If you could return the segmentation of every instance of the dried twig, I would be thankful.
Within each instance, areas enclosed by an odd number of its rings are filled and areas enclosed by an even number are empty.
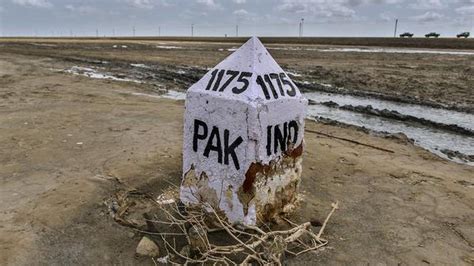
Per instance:
[[[281,247],[283,252],[295,256],[321,248],[328,244],[327,240],[321,238],[325,228],[331,216],[338,207],[338,202],[332,204],[332,210],[326,218],[318,234],[313,233],[309,222],[298,224],[286,219],[291,228],[286,230],[266,231],[258,227],[240,224],[232,225],[224,219],[212,208],[208,205],[203,204],[201,209],[192,209],[186,210],[186,214],[180,213],[177,204],[158,205],[165,215],[166,221],[161,221],[157,219],[149,221],[172,226],[177,226],[181,232],[173,235],[184,235],[191,248],[196,252],[192,255],[180,253],[167,239],[172,232],[152,233],[162,238],[167,252],[166,256],[184,261],[179,263],[206,263],[228,265],[238,265],[233,258],[240,257],[240,264],[256,263],[262,265],[270,264],[281,265]],[[216,229],[209,229],[205,221],[205,214],[211,212],[215,220],[221,227],[219,231],[227,234],[236,243],[227,245],[217,244],[210,241],[207,235],[217,231]],[[186,227],[196,228],[192,237]],[[198,247],[194,247],[195,243],[200,243]],[[177,263],[168,259],[173,263]]]
[[[305,132],[307,132],[317,134],[328,137],[340,140],[346,141],[351,143],[368,147],[382,151],[390,153],[394,153],[394,151],[392,150],[387,149],[364,143],[359,142],[351,139],[340,137],[335,136],[325,133],[313,130],[306,129]]]
[[[330,218],[338,207],[338,202],[332,204],[332,208],[317,234],[313,232],[310,222],[298,224],[288,219],[282,218],[288,223],[288,228],[284,230],[274,230],[267,224],[261,227],[239,224],[232,224],[228,221],[209,205],[204,203],[188,208],[178,205],[177,200],[166,202],[173,202],[164,204],[149,197],[144,197],[158,208],[160,215],[144,215],[149,230],[154,232],[145,231],[132,222],[127,220],[125,216],[127,211],[135,203],[127,201],[128,193],[120,198],[121,205],[115,216],[116,220],[142,233],[160,237],[164,244],[165,255],[152,263],[165,262],[173,264],[205,264],[224,265],[251,264],[266,265],[271,264],[280,265],[285,253],[289,255],[296,256],[316,250],[328,244],[327,240],[323,239],[322,236]],[[218,228],[209,228],[209,219],[213,219],[213,225],[218,224]],[[218,231],[219,237],[209,237]],[[183,242],[189,243],[183,247]],[[224,243],[223,239],[230,240]]]
[[[332,208],[332,209],[326,218],[317,236],[317,238],[320,238],[323,233],[326,226],[330,218],[335,211],[337,208],[338,210],[338,202],[336,202],[331,204]]]

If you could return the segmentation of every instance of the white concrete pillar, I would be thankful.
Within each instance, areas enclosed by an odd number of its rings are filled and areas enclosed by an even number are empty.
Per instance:
[[[261,221],[266,221],[281,213],[290,211],[297,196],[302,167],[303,139],[307,101],[288,76],[274,60],[258,38],[254,37],[211,70],[187,91],[185,107],[183,161],[183,178],[180,191],[180,199],[187,205],[199,204],[205,201],[227,217],[230,222],[254,225]]]

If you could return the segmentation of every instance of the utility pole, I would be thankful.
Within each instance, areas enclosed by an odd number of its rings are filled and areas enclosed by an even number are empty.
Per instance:
[[[195,36],[194,35],[194,24],[191,24],[191,37]]]
[[[236,37],[240,36],[239,35],[239,27],[240,26],[236,25]]]
[[[395,19],[395,23],[394,34],[394,39],[396,37],[398,24],[398,19]]]
[[[299,28],[298,37],[301,37],[301,20],[299,23]]]
[[[158,26],[158,36],[161,36],[161,26]]]
[[[302,18],[301,21],[301,37],[305,36],[304,35],[304,18]]]
[[[132,29],[133,33],[133,37],[135,37],[135,34],[136,30],[134,25]]]
[[[301,18],[301,20],[299,24],[299,37],[303,37],[303,32],[304,18]]]
[[[100,37],[99,36],[99,32],[97,28],[96,30],[96,38]]]
[[[112,32],[113,37],[115,37],[115,27],[114,29],[113,27]]]

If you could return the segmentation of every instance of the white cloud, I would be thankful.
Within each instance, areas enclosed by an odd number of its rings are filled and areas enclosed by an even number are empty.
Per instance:
[[[323,17],[351,17],[355,18],[356,13],[355,8],[361,5],[386,4],[396,4],[406,1],[404,0],[282,0],[280,4],[277,9],[281,11],[285,11],[291,13],[297,13],[313,15]]]
[[[242,4],[246,3],[246,0],[233,0],[233,2],[238,4]]]
[[[126,0],[127,3],[132,6],[139,8],[150,9],[154,7],[154,1],[150,0]]]
[[[415,16],[414,15],[413,19],[420,22],[428,22],[438,20],[444,17],[443,15],[432,11],[428,11],[421,15]]]
[[[340,1],[322,0],[283,0],[281,5],[277,7],[279,10],[284,11],[291,13],[295,13],[308,14],[327,17],[351,17],[355,15],[355,11],[349,6],[356,4],[357,0],[344,0]]]
[[[463,15],[474,15],[474,5],[470,6],[464,6],[457,8],[456,7],[456,12]]]
[[[437,9],[441,9],[445,7],[446,6],[444,2],[441,0],[418,0],[408,6],[414,9],[427,10]]]
[[[249,14],[249,12],[244,9],[238,9],[240,10],[236,10],[232,13],[235,15],[240,16],[245,16]]]
[[[71,11],[73,12],[77,12],[81,14],[90,14],[98,11],[97,10],[97,9],[91,6],[75,6],[70,4],[65,6],[66,9]]]
[[[197,0],[197,3],[201,4],[205,6],[210,9],[216,9],[220,8],[220,5],[218,4],[213,0]]]
[[[48,0],[12,0],[13,3],[24,6],[34,7],[49,8],[53,6]]]
[[[348,2],[353,5],[368,4],[397,4],[407,1],[405,0],[353,0],[349,1],[345,1]]]
[[[158,5],[163,6],[170,6],[166,0],[123,0],[131,6],[138,8],[145,9],[151,9]]]
[[[386,2],[384,3],[388,4],[398,4],[403,2],[406,0],[387,0],[385,1],[379,1],[382,3]]]

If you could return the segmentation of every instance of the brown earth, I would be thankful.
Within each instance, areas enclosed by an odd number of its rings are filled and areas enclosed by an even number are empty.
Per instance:
[[[77,45],[75,49],[25,49],[23,45],[0,48],[0,265],[62,264],[152,264],[152,260],[133,256],[141,234],[118,224],[110,217],[107,202],[119,190],[134,188],[157,196],[172,183],[178,184],[181,176],[181,162],[183,102],[130,94],[134,92],[151,93],[151,85],[91,79],[58,72],[53,69],[66,69],[76,64],[62,58],[87,54],[99,58],[170,63],[211,65],[227,53],[208,50],[199,56],[189,51],[175,52],[161,51],[140,54],[138,50],[118,52],[93,48],[82,52]],[[474,261],[474,192],[473,168],[444,160],[399,138],[385,138],[346,127],[326,125],[308,121],[302,185],[305,202],[295,217],[302,221],[324,218],[330,209],[330,202],[339,201],[340,207],[328,225],[326,236],[330,242],[324,250],[287,260],[291,264],[417,264],[472,265]],[[394,151],[388,152],[309,132],[317,131]]]
[[[344,93],[363,94],[405,102],[410,102],[453,109],[474,113],[474,55],[424,54],[362,53],[334,52],[322,52],[317,49],[335,48],[326,44],[307,44],[303,41],[295,43],[297,39],[270,38],[268,40],[271,53],[284,69],[299,73],[302,77],[295,77],[294,80],[301,83],[305,81],[327,84],[342,88]],[[80,59],[104,60],[112,63],[123,62],[167,65],[171,67],[182,66],[201,68],[212,67],[230,53],[227,49],[239,46],[244,41],[239,38],[237,43],[219,42],[223,39],[198,38],[194,41],[187,39],[181,42],[147,39],[12,39],[0,39],[0,51],[18,54],[46,56],[65,60]],[[379,38],[345,38],[345,43],[361,44],[364,39],[372,45],[392,46],[400,42],[418,42],[417,48],[438,47],[434,44],[449,43],[450,47],[463,48],[465,43],[474,44],[472,39],[440,39],[436,40]],[[305,86],[304,90],[311,90],[313,86]],[[337,39],[333,39],[334,43],[338,44]],[[200,42],[196,40],[209,41],[213,42]],[[474,45],[468,47],[474,50]],[[181,49],[169,49],[175,47]]]

